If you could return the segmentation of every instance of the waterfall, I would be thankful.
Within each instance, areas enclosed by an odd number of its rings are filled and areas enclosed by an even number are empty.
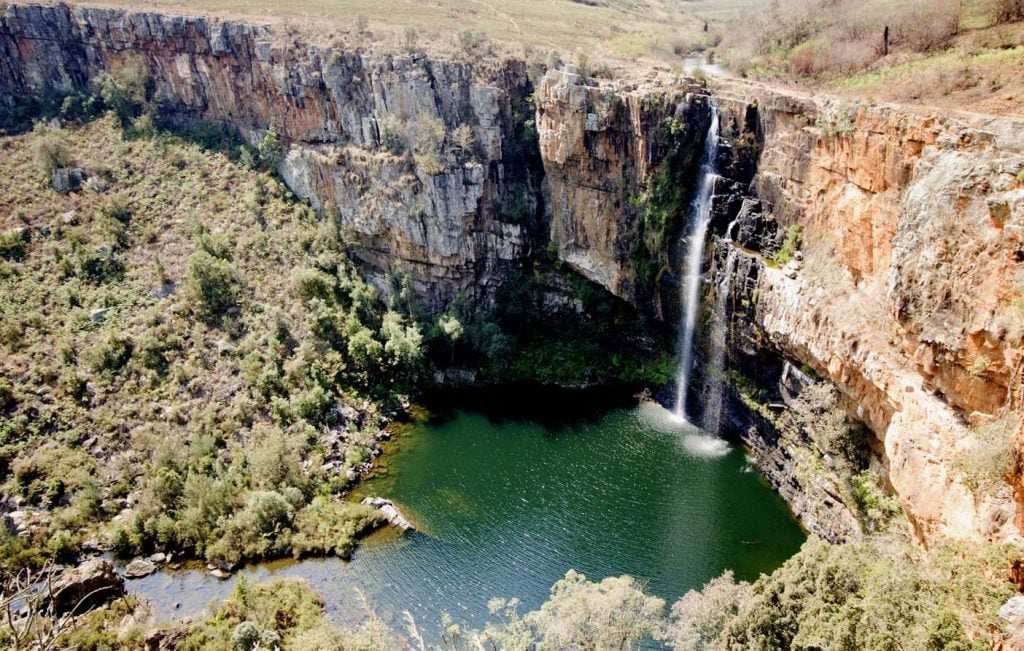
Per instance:
[[[705,375],[704,404],[702,428],[712,434],[718,434],[723,401],[725,349],[727,341],[729,321],[728,316],[728,301],[738,250],[735,246],[729,245],[725,262],[719,276],[709,341],[707,369]]]
[[[686,401],[693,361],[693,340],[697,319],[705,241],[711,218],[715,184],[718,177],[715,170],[719,136],[719,123],[717,107],[711,106],[711,120],[706,137],[699,168],[698,191],[692,205],[692,227],[687,244],[681,298],[681,320],[679,332],[680,361],[677,376],[677,392],[674,416],[681,421],[686,421]]]

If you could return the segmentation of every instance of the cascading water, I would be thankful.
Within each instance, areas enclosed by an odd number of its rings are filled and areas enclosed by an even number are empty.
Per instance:
[[[711,218],[715,184],[717,180],[716,163],[719,141],[719,123],[717,107],[711,105],[711,122],[707,133],[699,167],[698,193],[692,204],[693,226],[688,238],[681,298],[681,320],[679,336],[680,360],[677,377],[677,392],[674,414],[679,421],[686,421],[686,401],[693,361],[693,340],[697,319],[705,241]]]
[[[702,428],[712,434],[718,434],[723,402],[725,348],[728,332],[728,300],[731,289],[733,273],[736,264],[738,249],[730,245],[716,288],[716,296],[709,340],[707,369],[705,375],[704,404]]]

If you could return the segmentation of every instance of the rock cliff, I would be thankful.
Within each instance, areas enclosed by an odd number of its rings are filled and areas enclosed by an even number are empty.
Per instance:
[[[685,80],[596,84],[568,71],[551,71],[534,87],[523,61],[460,63],[310,45],[266,27],[213,19],[55,6],[7,5],[0,17],[0,106],[12,111],[20,100],[86,87],[101,73],[131,68],[144,70],[153,96],[174,119],[215,121],[234,127],[255,144],[272,128],[287,145],[279,170],[294,192],[336,218],[354,242],[368,277],[385,292],[403,275],[426,307],[441,311],[460,293],[488,302],[509,271],[550,254],[644,312],[671,323],[678,317],[679,251],[698,157],[714,103],[719,107],[722,139],[709,270],[736,275],[728,285],[727,364],[784,397],[788,370],[801,366],[840,389],[849,412],[873,431],[873,461],[922,537],[1011,538],[1024,522],[1010,489],[1024,505],[1021,472],[1010,472],[1010,484],[980,486],[962,470],[962,457],[986,444],[979,432],[989,423],[1020,413],[1024,325],[1024,124],[1007,119],[939,116],[903,107],[846,104],[729,80],[707,85]],[[807,526],[834,540],[857,535],[854,517],[830,483],[793,470],[802,443],[777,436],[764,418],[731,418]],[[802,240],[802,256],[782,265],[773,255],[782,239]],[[719,282],[707,282],[709,308]],[[731,411],[745,407],[733,391]]]
[[[142,71],[161,110],[180,119],[207,120],[232,125],[254,144],[273,128],[287,146],[279,171],[293,190],[316,207],[338,212],[341,226],[355,238],[369,278],[387,292],[390,276],[402,271],[429,308],[441,308],[460,293],[487,298],[503,267],[519,263],[529,254],[536,224],[539,165],[528,129],[534,114],[526,99],[532,91],[523,62],[510,61],[476,65],[438,61],[419,56],[376,55],[366,51],[350,52],[306,44],[293,35],[279,35],[269,27],[213,19],[62,6],[8,5],[0,18],[0,105],[11,109],[19,99],[86,88],[100,72]]]
[[[551,202],[551,234],[564,261],[644,309],[651,280],[626,252],[649,241],[645,220],[657,209],[656,188],[666,177],[692,181],[692,168],[666,155],[655,125],[672,129],[680,118],[696,133],[708,114],[694,108],[709,100],[721,108],[723,143],[716,194],[716,231],[721,240],[736,239],[746,263],[731,305],[748,304],[751,323],[744,341],[734,332],[728,346],[731,364],[750,367],[760,383],[778,382],[787,357],[835,384],[850,401],[851,413],[874,431],[875,466],[899,498],[922,540],[937,535],[970,538],[1015,537],[1013,500],[1008,485],[980,487],[962,469],[964,459],[994,444],[978,434],[991,421],[1020,418],[1007,399],[1021,388],[1024,299],[1024,125],[1010,119],[936,116],[924,109],[853,104],[777,91],[738,81],[713,83],[709,98],[683,94],[687,88],[629,87],[616,91],[584,87],[573,74],[547,76],[538,91],[538,125]],[[814,529],[835,540],[856,534],[848,506],[839,504],[832,517],[822,513],[820,503],[838,502],[828,487],[805,483],[791,494],[819,494],[823,499],[797,511]],[[654,286],[654,312],[672,319],[663,299],[678,285],[675,241],[662,239],[663,263]],[[794,478],[762,435],[746,436],[780,489]],[[802,259],[782,268],[770,256],[787,234],[802,240]],[[708,317],[718,282],[706,282]],[[1006,440],[1002,458],[996,464],[1010,459]],[[667,206],[685,211],[686,203]],[[700,141],[692,134],[687,147]]]
[[[995,442],[982,440],[979,430],[996,418],[1020,419],[1007,397],[1019,388],[1022,361],[1024,228],[1024,142],[1021,123],[993,118],[941,118],[904,107],[855,105],[783,95],[748,85],[724,84],[717,93],[727,112],[744,113],[756,105],[763,153],[751,191],[781,229],[801,229],[804,259],[781,268],[753,251],[760,268],[751,296],[756,301],[756,324],[777,349],[834,382],[853,402],[856,415],[874,431],[883,472],[921,537],[1015,538],[1013,502],[1008,485],[978,487],[963,470],[964,459]],[[1005,439],[1001,457],[990,461],[997,466],[1009,460]]]

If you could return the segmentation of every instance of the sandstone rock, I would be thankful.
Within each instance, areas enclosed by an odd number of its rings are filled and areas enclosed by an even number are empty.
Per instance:
[[[125,594],[124,581],[117,573],[110,562],[102,559],[90,559],[74,569],[63,572],[53,583],[53,608],[56,613],[61,614],[72,612],[80,614]]]
[[[406,518],[392,501],[386,499],[375,497],[366,497],[361,500],[362,504],[376,507],[382,514],[390,524],[404,531],[414,531],[415,528],[410,521]]]
[[[157,570],[156,564],[149,560],[138,558],[133,560],[125,567],[124,574],[126,578],[133,579],[142,578],[151,574]]]
[[[190,630],[186,627],[180,627],[158,628],[147,633],[144,640],[146,651],[176,651],[188,636]]]

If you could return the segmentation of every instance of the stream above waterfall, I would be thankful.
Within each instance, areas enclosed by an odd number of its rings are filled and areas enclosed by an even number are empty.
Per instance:
[[[391,627],[402,629],[402,610],[410,610],[421,630],[436,634],[443,612],[473,627],[483,626],[491,597],[519,597],[526,612],[545,601],[550,586],[572,567],[593,580],[627,573],[639,578],[650,592],[670,602],[730,568],[745,581],[776,568],[797,550],[805,537],[782,499],[766,485],[741,449],[693,428],[680,428],[669,411],[652,403],[615,404],[601,396],[546,400],[505,389],[432,406],[429,421],[410,425],[389,444],[376,475],[359,487],[359,494],[392,498],[420,530],[403,536],[388,528],[364,540],[348,562],[332,558],[266,563],[243,568],[227,581],[219,581],[200,569],[162,572],[127,584],[129,590],[153,600],[160,618],[178,617],[202,610],[211,600],[226,597],[240,574],[255,579],[277,576],[303,576],[323,598],[330,617],[341,624],[354,625],[366,617],[362,599]]]

